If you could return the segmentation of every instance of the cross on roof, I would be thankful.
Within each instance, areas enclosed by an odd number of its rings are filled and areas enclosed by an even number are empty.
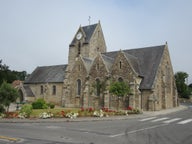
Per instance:
[[[89,26],[91,22],[91,16],[89,16],[88,20],[89,22]]]

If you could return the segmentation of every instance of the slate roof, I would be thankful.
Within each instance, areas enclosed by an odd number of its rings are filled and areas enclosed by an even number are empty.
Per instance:
[[[32,91],[30,87],[28,85],[24,85],[23,87],[28,98],[29,97],[34,97],[35,96]]]
[[[133,62],[131,63],[134,69],[139,72],[140,70],[140,76],[144,77],[143,78],[142,83],[141,81],[140,89],[152,89],[153,82],[154,82],[157,71],[162,57],[165,46],[166,45],[162,45],[158,46],[148,47],[135,49],[123,50],[123,52],[124,52],[135,57],[136,58],[138,62],[131,60],[131,58],[129,55],[128,58]],[[117,54],[120,51],[114,51],[112,52],[107,52],[103,54],[107,56],[110,57],[115,58]],[[139,68],[138,69],[138,70],[135,69]]]
[[[86,26],[82,27],[82,28],[86,35],[86,40],[84,41],[89,42],[95,29],[97,25],[98,24],[94,24],[92,25]]]
[[[114,58],[106,56],[106,55],[103,54],[101,55],[108,70],[111,71],[112,66],[114,61]]]
[[[24,82],[24,84],[42,83],[48,83],[52,82],[57,83],[63,82],[65,74],[65,71],[67,67],[67,65],[55,65],[53,66],[47,66],[37,67],[32,73]]]
[[[81,27],[86,36],[85,39],[85,43],[89,43],[89,42],[91,38],[93,33],[94,33],[95,29],[98,24],[95,24],[91,25],[80,27],[81,30]],[[76,40],[75,36],[70,45],[70,46],[74,45],[76,41]]]
[[[85,66],[87,70],[87,72],[89,72],[92,64],[93,62],[93,60],[89,58],[85,57],[81,58],[83,59]]]
[[[140,69],[140,66],[138,58],[134,56],[129,54],[129,53],[124,52],[125,55],[127,59],[131,64],[135,72],[140,76],[142,76],[142,73]]]

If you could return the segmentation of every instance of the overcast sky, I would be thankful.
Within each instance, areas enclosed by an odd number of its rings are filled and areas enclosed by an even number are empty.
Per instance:
[[[38,66],[42,66],[63,64],[67,64],[69,45],[80,25],[84,26],[89,24],[88,18],[91,16],[91,24],[97,23],[100,20],[107,46],[107,50],[110,51],[145,47],[165,44],[167,40],[174,72],[181,71],[187,72],[190,76],[189,83],[192,83],[192,4],[192,0],[0,0],[0,57],[3,61],[3,63],[9,66],[11,70],[23,71],[24,70],[30,73]]]

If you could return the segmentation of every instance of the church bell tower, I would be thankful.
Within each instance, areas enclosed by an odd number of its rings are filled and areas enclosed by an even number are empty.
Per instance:
[[[100,22],[98,22],[98,23],[86,26],[80,26],[75,35],[70,45],[69,46],[68,64],[70,70],[72,69],[75,61],[77,57],[81,56],[84,57],[91,59],[94,59],[98,52],[102,53],[106,52],[106,46]]]

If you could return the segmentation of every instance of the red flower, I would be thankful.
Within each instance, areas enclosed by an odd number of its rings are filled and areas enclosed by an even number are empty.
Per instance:
[[[109,109],[104,107],[103,106],[102,111],[107,112],[109,112]]]
[[[65,113],[62,109],[61,114],[64,118],[65,117]]]
[[[91,107],[87,110],[90,112],[94,111],[93,110],[93,108]]]
[[[84,108],[82,106],[81,111],[84,111]]]
[[[132,110],[134,109],[130,106],[128,106],[127,110]]]

